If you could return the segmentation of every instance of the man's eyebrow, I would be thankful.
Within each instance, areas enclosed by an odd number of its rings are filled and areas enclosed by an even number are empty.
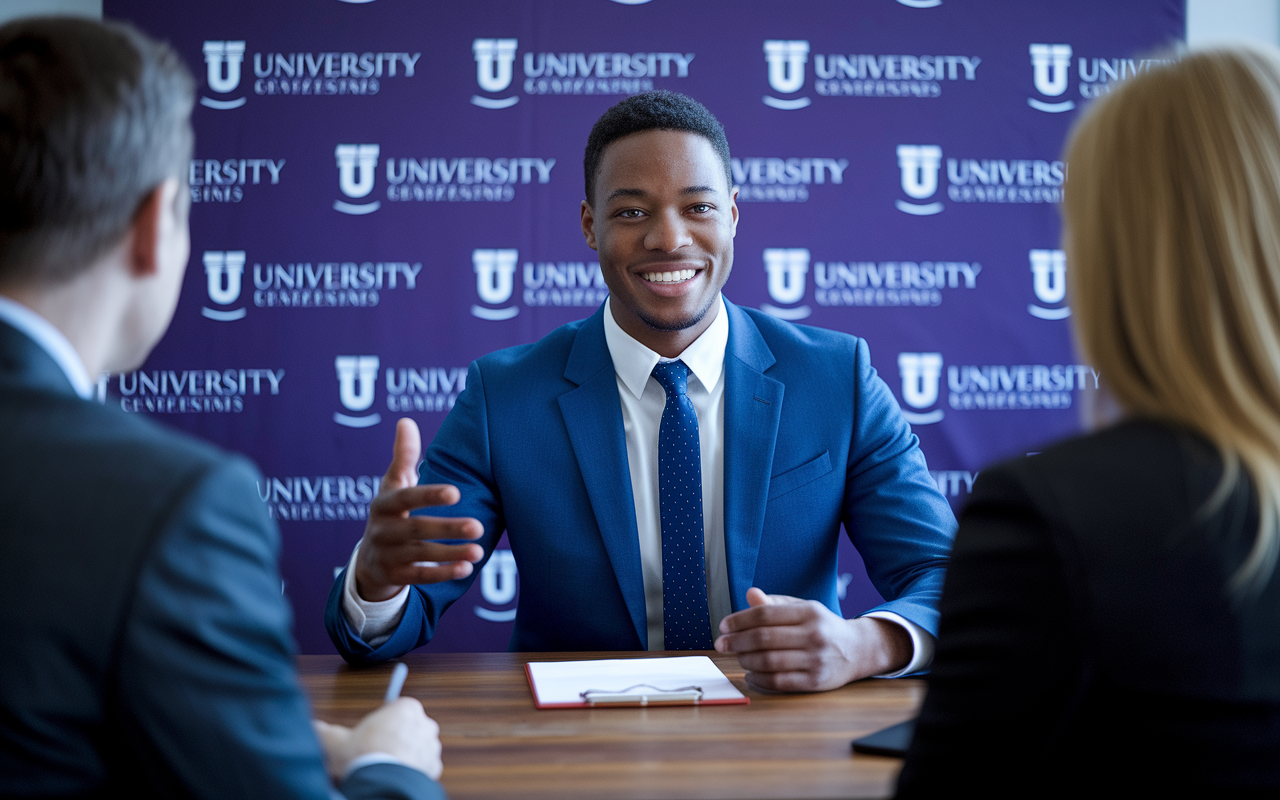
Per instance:
[[[613,191],[606,199],[607,203],[618,197],[646,197],[647,193],[643,190],[635,188],[620,188]],[[703,185],[696,185],[684,188],[680,193],[684,195],[716,193],[716,188]]]
[[[643,197],[647,196],[643,190],[634,188],[620,188],[611,193],[606,200],[607,203],[618,197]]]

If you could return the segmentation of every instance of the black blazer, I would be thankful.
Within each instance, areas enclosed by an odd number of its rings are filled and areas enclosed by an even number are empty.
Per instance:
[[[1255,496],[1248,485],[1240,485],[1216,511],[1203,511],[1223,472],[1215,450],[1195,434],[1152,422],[1134,420],[982,472],[963,514],[942,598],[939,640],[924,707],[899,783],[899,797],[1220,796],[1280,793],[1280,576],[1273,576],[1259,595],[1234,596],[1227,585],[1253,545],[1257,521]]]
[[[0,322],[0,621],[4,650],[0,658],[0,796],[271,798],[329,798],[330,787],[294,667],[289,614],[277,568],[278,533],[255,492],[256,472],[247,461],[108,406],[78,398],[57,364],[29,337]],[[351,797],[442,798],[438,784],[408,767],[382,764],[358,770],[341,787]]]

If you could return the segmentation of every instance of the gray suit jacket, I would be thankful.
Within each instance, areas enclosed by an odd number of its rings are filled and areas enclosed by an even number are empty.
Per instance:
[[[277,568],[278,532],[255,493],[255,470],[247,461],[108,406],[79,399],[55,362],[31,338],[0,322],[0,629],[5,632],[5,652],[0,661],[0,796],[69,796],[325,798],[332,792],[294,670],[290,617]],[[440,798],[442,789],[420,772],[398,765],[374,765],[355,772],[341,787],[352,797]]]

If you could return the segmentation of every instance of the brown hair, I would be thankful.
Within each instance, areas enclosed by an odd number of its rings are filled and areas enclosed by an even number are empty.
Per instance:
[[[194,97],[194,80],[173,50],[126,25],[70,17],[25,18],[0,27],[0,283],[27,282],[53,283],[69,279],[122,239],[145,196],[168,177],[184,177],[194,147],[190,118]]]

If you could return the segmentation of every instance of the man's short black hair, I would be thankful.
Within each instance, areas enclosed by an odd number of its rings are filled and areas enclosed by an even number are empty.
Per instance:
[[[57,283],[75,276],[123,238],[147,195],[166,179],[185,176],[194,145],[190,119],[196,85],[190,73],[171,47],[154,41],[127,25],[72,17],[25,18],[0,26],[0,283]]]
[[[632,96],[612,106],[596,121],[589,135],[584,157],[585,192],[588,203],[593,205],[596,178],[603,153],[609,145],[626,136],[651,130],[684,131],[700,135],[709,141],[723,163],[728,187],[733,186],[729,147],[722,124],[705,106],[688,96],[664,90],[656,90]]]

